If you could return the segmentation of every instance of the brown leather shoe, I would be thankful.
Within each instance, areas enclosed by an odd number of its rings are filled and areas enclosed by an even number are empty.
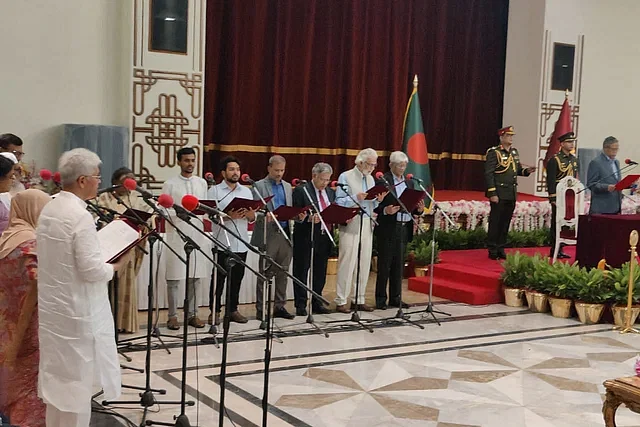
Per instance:
[[[349,313],[349,309],[347,308],[346,304],[342,304],[344,305],[337,305],[336,308],[336,312],[343,313]]]
[[[358,308],[359,311],[370,312],[374,311],[374,308],[365,304],[358,304],[357,308]]]
[[[232,322],[241,323],[247,323],[248,321],[249,320],[237,311],[235,311],[230,314],[230,319]]]
[[[200,328],[204,328],[205,324],[205,323],[200,320],[197,316],[194,316],[189,319],[188,324],[193,327]]]
[[[177,317],[173,316],[175,317],[169,317],[167,323],[167,328],[171,330],[176,330],[180,329],[180,324],[178,321]]]

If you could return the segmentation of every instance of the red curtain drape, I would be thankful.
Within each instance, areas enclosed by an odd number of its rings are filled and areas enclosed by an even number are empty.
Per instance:
[[[403,120],[414,74],[419,75],[419,92],[434,184],[439,189],[482,189],[482,159],[487,148],[497,142],[496,130],[501,127],[508,10],[508,0],[209,0],[207,4],[205,84],[204,171],[214,171],[219,178],[218,161],[231,153],[241,159],[243,171],[257,178],[265,175],[268,157],[275,152],[287,158],[287,177],[309,177],[314,162],[325,161],[332,165],[336,174],[353,167],[354,156],[361,148],[371,147],[385,154],[401,149]],[[378,170],[387,170],[387,159],[380,158]]]

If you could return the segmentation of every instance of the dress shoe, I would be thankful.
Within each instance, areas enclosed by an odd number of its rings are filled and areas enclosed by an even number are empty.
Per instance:
[[[307,316],[308,314],[306,308],[296,308],[296,315],[299,316]]]
[[[232,322],[239,323],[247,323],[248,321],[249,320],[237,311],[235,311],[230,314],[230,319]]]
[[[193,327],[198,328],[204,328],[205,324],[205,323],[200,320],[197,316],[194,316],[189,319],[188,324]]]
[[[323,306],[316,306],[318,307],[313,307],[312,310],[314,314],[329,314],[330,312],[330,310]]]
[[[404,309],[409,308],[410,308],[410,305],[404,302],[402,302],[399,304],[395,302],[393,303],[389,303],[389,306],[394,307],[400,308],[400,307]]]
[[[489,253],[488,257],[492,260],[496,260],[500,259],[498,255],[496,254]]]
[[[357,308],[358,308],[359,311],[370,312],[374,311],[374,308],[365,304],[358,304]]]
[[[386,310],[387,308],[387,307],[386,303],[376,303],[376,309],[382,310]]]
[[[504,252],[499,252],[497,255],[498,259],[506,259],[506,253]]]
[[[174,317],[169,317],[167,323],[167,328],[171,330],[179,330],[180,328],[180,324],[178,321],[177,317],[173,316]]]
[[[274,309],[273,317],[278,318],[282,318],[290,320],[295,318],[295,315],[292,314],[287,311],[285,307],[280,307]]]
[[[346,305],[347,304],[342,304],[344,305],[337,305],[336,308],[336,312],[343,313],[348,313],[350,312]]]

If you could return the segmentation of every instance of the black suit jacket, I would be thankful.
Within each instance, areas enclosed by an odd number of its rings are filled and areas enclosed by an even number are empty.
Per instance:
[[[311,205],[311,204],[302,187],[306,188],[313,201],[316,206],[320,207],[317,195],[317,191],[310,180],[305,184],[294,189],[292,196],[292,206],[297,207],[303,207]],[[296,245],[302,245],[306,247],[310,246],[310,242],[311,224],[308,216],[304,221],[295,223],[293,236]],[[327,186],[326,193],[329,199],[329,205],[335,201],[335,191]],[[318,239],[322,236],[321,229],[321,223],[315,224],[314,233],[314,239]]]
[[[397,214],[391,215],[385,215],[384,210],[387,206],[394,205],[398,206],[398,204],[395,198],[391,193],[396,194],[395,186],[393,186],[390,192],[377,207],[375,211],[378,215],[376,220],[378,224],[375,231],[379,234],[390,233],[395,233],[395,228],[397,221]],[[393,185],[393,176],[391,172],[388,172],[383,175],[387,182]],[[407,180],[405,183],[408,189],[415,189],[413,180]],[[408,241],[411,241],[413,236],[413,227],[408,227]],[[419,215],[421,212],[414,211],[411,215]]]

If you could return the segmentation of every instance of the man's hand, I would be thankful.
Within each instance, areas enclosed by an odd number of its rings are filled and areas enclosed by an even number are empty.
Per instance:
[[[298,218],[297,216],[298,221],[304,221],[304,220],[307,216],[307,212],[300,212],[302,213],[298,214]]]
[[[123,270],[128,263],[130,257],[126,256],[121,256],[116,262],[111,264],[115,272],[119,272]]]
[[[615,185],[612,184],[608,186],[608,191],[611,192],[616,191],[615,189]]]
[[[532,167],[528,167],[524,170],[529,174],[530,174],[536,171],[537,169],[537,167],[530,166]]]
[[[367,193],[365,192],[361,192],[363,193],[358,193],[356,196],[357,200],[362,201],[367,197]]]
[[[382,202],[383,200],[389,193],[387,190],[386,192],[379,194],[376,198],[378,202]]]
[[[248,220],[252,222],[255,221],[256,211],[253,209],[248,209],[250,210],[246,210],[245,216]]]
[[[416,210],[420,211],[422,213],[424,210],[425,206],[425,202],[424,200],[420,200],[416,208]]]
[[[555,203],[557,202],[553,201],[549,203],[552,203],[550,204],[554,206],[557,204]]]
[[[499,201],[499,200],[498,196],[491,196],[489,199],[491,203],[496,203],[496,205]]]
[[[316,214],[315,214],[311,216],[311,221],[315,224],[321,223],[320,222],[320,216]]]
[[[269,223],[273,223],[275,214],[274,216],[272,213],[266,212],[265,214],[266,218],[266,222]],[[276,218],[277,220],[277,217]]]
[[[385,207],[384,212],[387,215],[393,215],[397,213],[400,209],[400,206],[395,206],[391,205]]]
[[[230,210],[228,214],[231,219],[234,220],[240,219],[245,217],[247,210],[245,209],[240,209],[238,210]]]

